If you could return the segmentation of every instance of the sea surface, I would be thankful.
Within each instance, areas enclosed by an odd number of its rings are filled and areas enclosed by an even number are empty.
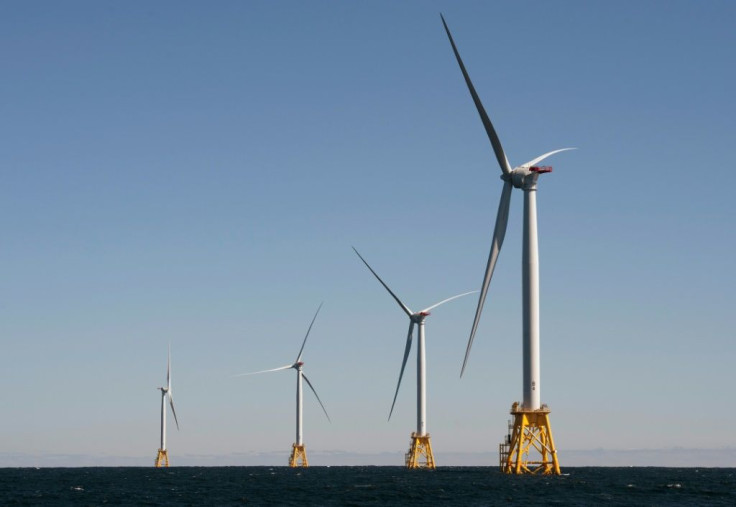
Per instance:
[[[166,469],[131,467],[96,467],[92,468],[0,468],[0,505],[214,505],[354,506],[421,505],[482,506],[493,505],[560,505],[569,506],[612,505],[673,506],[736,506],[736,468],[615,468],[599,467],[565,468],[562,476],[509,476],[492,467],[441,467],[435,470],[408,470],[402,467],[311,467],[307,469],[292,469],[285,467],[174,467]]]

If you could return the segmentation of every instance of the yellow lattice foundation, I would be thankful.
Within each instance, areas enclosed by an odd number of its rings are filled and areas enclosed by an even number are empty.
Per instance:
[[[550,411],[545,404],[539,410],[528,410],[521,408],[518,402],[512,405],[511,413],[514,417],[513,428],[509,441],[505,444],[501,444],[501,468],[503,472],[519,474],[527,473],[534,474],[560,474],[560,469],[549,420]]]
[[[430,435],[428,434],[421,436],[414,432],[411,436],[411,441],[409,450],[405,456],[405,461],[406,467],[411,469],[418,468],[424,468],[435,469],[436,467],[431,446]]]
[[[167,450],[159,449],[158,450],[157,456],[155,462],[155,467],[169,467],[169,463]]]
[[[296,443],[292,445],[292,450],[289,461],[289,467],[308,467],[308,463],[305,446],[303,445],[297,445]]]

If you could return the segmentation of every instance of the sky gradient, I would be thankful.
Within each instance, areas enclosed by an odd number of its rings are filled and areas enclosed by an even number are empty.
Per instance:
[[[181,431],[169,426],[168,444],[172,466],[179,456],[201,456],[204,464],[272,464],[247,461],[244,455],[287,457],[294,438],[295,371],[231,378],[235,374],[293,363],[316,307],[325,301],[304,352],[305,369],[333,420],[329,424],[310,392],[305,393],[304,441],[312,464],[342,464],[337,455],[394,455],[399,465],[415,423],[415,362],[409,362],[392,420],[387,419],[403,353],[407,318],[351,250],[354,245],[395,293],[413,310],[480,286],[502,186],[499,169],[439,19],[442,11],[512,166],[559,147],[579,148],[547,159],[555,172],[541,176],[538,195],[541,296],[542,402],[548,404],[562,467],[569,463],[564,452],[658,450],[665,466],[672,448],[708,450],[704,464],[736,466],[736,436],[723,423],[736,418],[733,393],[736,286],[732,151],[736,141],[736,102],[733,97],[736,3],[675,1],[631,2],[382,2],[33,2],[7,1],[0,4],[0,176],[0,335],[3,345],[0,357],[0,464],[152,464],[158,446],[160,387],[165,383],[167,345],[171,342],[173,390]],[[458,378],[476,302],[473,295],[441,306],[427,319],[428,425],[438,466],[450,454],[494,465],[511,403],[521,399],[521,193],[512,196],[509,227],[466,373]]]

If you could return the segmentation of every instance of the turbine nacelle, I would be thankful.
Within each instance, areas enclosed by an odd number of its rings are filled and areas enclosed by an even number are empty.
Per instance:
[[[502,174],[500,179],[511,183],[514,188],[525,190],[535,190],[536,188],[537,180],[540,174],[552,172],[552,168],[548,166],[520,166],[513,169],[510,174]]]
[[[302,367],[304,364],[304,362],[300,361],[293,364],[292,367],[293,368],[300,371]]]
[[[410,319],[413,323],[417,323],[418,324],[424,321],[425,318],[430,315],[430,312],[426,311],[419,311],[421,312],[417,312],[410,315]]]

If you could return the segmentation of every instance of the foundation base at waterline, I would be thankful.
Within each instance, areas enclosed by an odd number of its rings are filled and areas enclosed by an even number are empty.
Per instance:
[[[305,446],[303,445],[297,445],[296,443],[292,445],[292,451],[289,460],[289,467],[309,467],[308,463]]]
[[[155,468],[164,467],[169,467],[169,463],[167,450],[162,449],[158,449],[157,456],[155,462]]]
[[[435,469],[436,467],[432,450],[430,436],[429,434],[420,436],[415,432],[411,434],[411,439],[409,451],[405,454],[405,466],[410,469],[421,468]]]
[[[549,420],[550,409],[545,405],[536,410],[523,409],[517,401],[512,406],[510,414],[515,418],[510,426],[511,433],[507,436],[505,442],[499,445],[501,472],[515,474],[529,474],[560,475],[560,468]]]

